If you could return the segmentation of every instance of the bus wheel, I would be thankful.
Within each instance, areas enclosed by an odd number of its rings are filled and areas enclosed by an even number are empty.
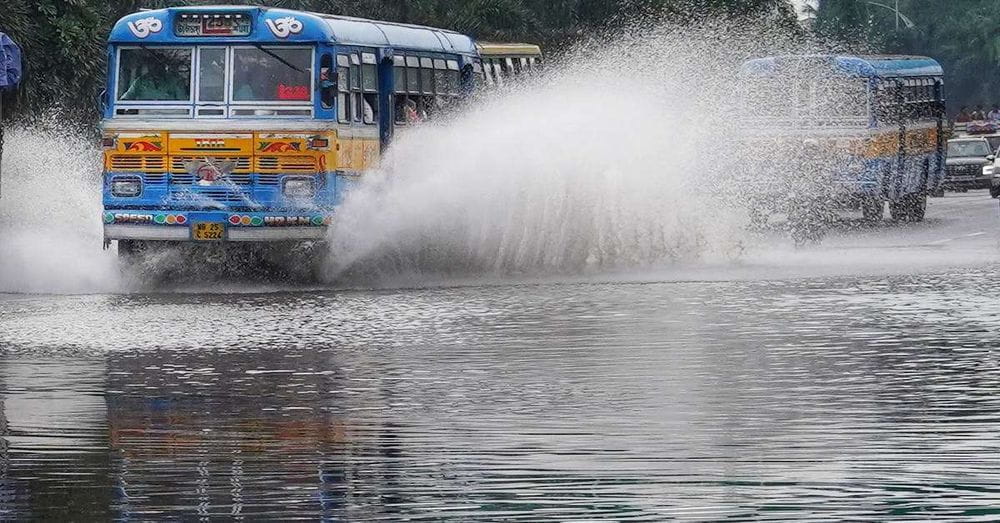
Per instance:
[[[925,218],[928,198],[926,194],[920,193],[922,194],[914,194],[908,198],[908,217],[911,222],[923,222]]]
[[[119,240],[117,251],[119,259],[125,261],[132,261],[140,254],[141,248],[140,242],[135,240]]]
[[[820,241],[826,233],[825,228],[824,217],[822,211],[815,202],[806,201],[797,203],[789,214],[789,220],[790,234],[793,241],[797,247],[805,246],[810,243],[816,243]]]
[[[143,257],[143,253],[146,247],[143,241],[132,240],[118,240],[117,252],[119,263],[119,269],[124,273],[131,273],[141,262]]]
[[[862,201],[861,206],[863,217],[866,222],[875,223],[880,221],[883,219],[885,203],[881,199],[877,198],[870,198]]]
[[[898,201],[890,203],[890,212],[894,221],[922,222],[925,218],[927,203],[927,194],[912,194],[904,197]]]

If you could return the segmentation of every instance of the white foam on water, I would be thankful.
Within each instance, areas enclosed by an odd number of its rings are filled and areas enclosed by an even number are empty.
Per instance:
[[[112,291],[118,289],[119,277],[114,251],[102,251],[101,196],[99,177],[101,172],[100,153],[96,146],[81,133],[66,129],[62,130],[52,123],[35,128],[17,127],[6,129],[2,163],[2,186],[0,190],[0,292],[39,293],[79,293]]]

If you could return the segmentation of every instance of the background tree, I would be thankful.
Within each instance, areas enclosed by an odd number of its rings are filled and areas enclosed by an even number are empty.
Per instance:
[[[267,0],[255,2],[235,0],[235,4],[256,4],[450,28],[483,40],[540,42],[551,53],[580,39],[637,23],[650,25],[663,21],[689,23],[710,20],[764,19],[793,32],[797,27],[794,12],[787,0]],[[80,122],[94,122],[98,118],[96,100],[105,83],[105,41],[112,24],[123,15],[145,8],[221,3],[216,0],[200,1],[166,0],[5,0],[0,12],[0,31],[9,33],[23,48],[25,60],[25,78],[18,96],[21,116],[41,115],[54,105],[60,106],[60,113]]]
[[[863,0],[821,0],[816,13],[816,31],[823,36],[837,40],[848,50],[859,52],[878,52],[925,55],[937,59],[945,69],[946,90],[949,101],[949,110],[954,114],[961,105],[988,105],[1000,102],[1000,3],[995,0],[955,0],[949,1],[899,0],[899,11],[913,23],[912,27],[902,22],[897,30],[894,10]],[[894,8],[895,2],[890,0],[876,2]]]

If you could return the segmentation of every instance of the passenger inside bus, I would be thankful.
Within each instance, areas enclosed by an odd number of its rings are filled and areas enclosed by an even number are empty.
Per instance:
[[[166,67],[155,67],[151,69],[148,65],[143,65],[134,77],[120,99],[134,101],[177,101],[188,100],[190,96],[189,89],[189,82],[181,80],[189,78],[189,71],[179,67],[177,72],[172,72]]]

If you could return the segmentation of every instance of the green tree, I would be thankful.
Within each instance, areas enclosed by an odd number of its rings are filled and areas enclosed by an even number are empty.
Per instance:
[[[913,25],[902,23],[896,30],[895,2],[885,1],[874,2],[863,0],[822,0],[817,11],[816,30],[820,35],[840,42],[845,48],[854,52],[878,52],[923,55],[937,59],[945,70],[945,77],[950,109],[954,114],[961,105],[990,104],[1000,102],[1000,3],[993,0],[956,0],[945,2],[930,2],[923,0],[899,0],[899,10]]]
[[[793,32],[797,27],[794,14],[788,0],[266,0],[262,2],[236,0],[231,3],[256,4],[450,28],[483,40],[539,42],[551,50],[614,28],[659,22],[694,23],[704,21],[749,19],[765,20]],[[105,39],[114,22],[125,14],[147,8],[220,3],[213,0],[6,0],[0,11],[0,30],[9,33],[23,48],[26,64],[25,78],[17,98],[22,115],[40,115],[53,106],[60,106],[65,114],[85,123],[97,120],[96,100],[105,83],[106,54]]]

